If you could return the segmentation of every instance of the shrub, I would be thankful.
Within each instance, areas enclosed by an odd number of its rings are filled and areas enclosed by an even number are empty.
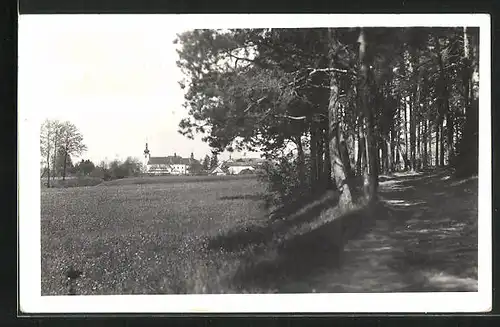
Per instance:
[[[255,172],[253,170],[249,169],[245,169],[241,171],[240,170],[239,174],[242,175],[254,174]]]
[[[91,177],[105,179],[105,175],[106,171],[104,168],[101,167],[97,167],[93,169],[89,176]]]
[[[267,191],[266,200],[269,205],[279,206],[291,203],[304,196],[310,193],[310,184],[307,178],[301,180],[299,172],[299,166],[296,158],[289,156],[278,159],[278,161],[273,163],[266,162],[258,173],[260,179],[267,184]],[[307,170],[308,165],[306,162],[303,168]],[[304,175],[308,177],[308,172],[306,171]]]

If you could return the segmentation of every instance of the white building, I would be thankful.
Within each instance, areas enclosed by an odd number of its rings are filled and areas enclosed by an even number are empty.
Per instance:
[[[184,158],[177,156],[174,152],[174,156],[160,157],[151,157],[150,154],[147,143],[146,144],[146,148],[144,151],[144,161],[145,173],[152,175],[184,175],[188,174],[191,166],[198,163],[197,159],[188,158]]]
[[[222,163],[211,172],[211,174],[216,175],[235,175],[247,173],[253,173],[263,164],[264,160],[259,158],[247,158],[243,159],[239,159],[235,160],[230,159]]]

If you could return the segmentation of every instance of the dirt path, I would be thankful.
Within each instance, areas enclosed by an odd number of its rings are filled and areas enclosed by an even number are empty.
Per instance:
[[[477,179],[461,180],[453,180],[445,171],[437,173],[425,175],[401,175],[389,178],[382,178],[380,193],[381,197],[389,209],[389,217],[378,217],[374,225],[368,232],[347,243],[344,249],[344,259],[341,268],[318,274],[305,283],[315,291],[333,292],[450,291],[477,291]]]
[[[334,212],[335,207],[328,198],[301,213],[287,216],[283,222],[271,222],[267,225],[253,227],[254,231],[244,229],[231,236],[221,236],[216,243],[216,248],[224,248],[237,257],[243,257],[246,250],[238,250],[234,243],[243,248],[248,248],[249,244],[260,244],[261,254],[252,254],[242,261],[239,271],[234,275],[232,289],[286,293],[308,292],[378,292],[477,291],[477,179],[457,180],[450,177],[448,172],[442,171],[425,174],[403,174],[381,177],[380,190],[381,204],[373,208],[355,211],[340,216]],[[268,234],[274,240],[270,241],[263,237]]]

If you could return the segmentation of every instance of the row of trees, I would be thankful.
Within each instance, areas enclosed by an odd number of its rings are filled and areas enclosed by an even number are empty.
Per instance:
[[[83,141],[83,137],[75,125],[68,121],[63,122],[56,120],[50,120],[46,119],[41,125],[40,138],[40,147],[42,158],[41,163],[44,168],[43,173],[47,179],[47,186],[50,187],[51,175],[53,180],[56,175],[62,176],[63,181],[66,178],[68,170],[73,168],[71,156],[82,154],[87,148]]]
[[[143,166],[140,160],[132,157],[128,157],[123,161],[116,159],[108,163],[102,161],[99,165],[95,167],[89,175],[92,177],[96,177],[105,180],[110,180],[119,179],[127,177],[135,177],[140,176],[143,170]]]
[[[94,171],[96,167],[95,164],[91,161],[87,159],[87,160],[82,159],[82,160],[75,165],[72,171],[72,172],[78,175],[84,176],[88,176]]]
[[[350,203],[358,194],[372,200],[376,199],[379,174],[403,170],[419,170],[448,165],[456,168],[458,173],[469,175],[477,173],[478,143],[478,28],[457,27],[453,28],[354,28],[284,29],[195,30],[180,34],[175,42],[180,42],[178,65],[187,77],[179,84],[186,89],[185,104],[190,116],[179,123],[179,132],[192,139],[194,133],[202,133],[214,152],[239,150],[262,151],[268,158],[283,159],[292,151],[297,171],[297,178],[316,192],[332,187],[340,191],[340,203]]]
[[[218,158],[217,153],[213,153],[212,156],[206,155],[203,160],[199,161],[202,162],[202,169],[205,171],[209,171],[214,169],[218,166],[219,162]]]

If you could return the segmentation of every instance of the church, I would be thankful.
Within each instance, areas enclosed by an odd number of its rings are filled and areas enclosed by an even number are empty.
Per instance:
[[[193,156],[190,158],[183,158],[178,156],[175,152],[173,156],[159,157],[154,157],[150,156],[150,151],[148,148],[148,142],[146,145],[144,152],[144,160],[143,165],[145,174],[158,176],[161,175],[186,175],[192,173],[190,170],[195,165],[199,165],[198,160],[194,159]]]

